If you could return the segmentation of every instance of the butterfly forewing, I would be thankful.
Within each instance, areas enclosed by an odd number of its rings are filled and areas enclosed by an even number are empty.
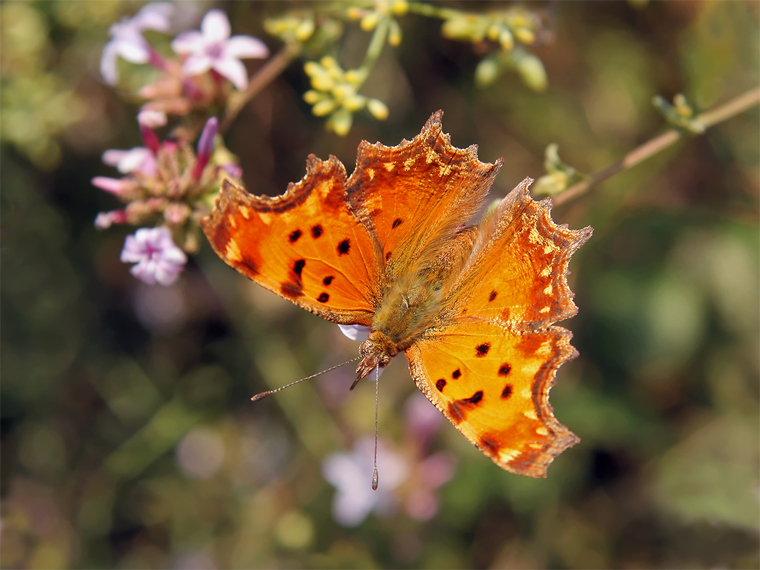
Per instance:
[[[501,160],[494,164],[478,161],[476,147],[458,149],[451,145],[448,135],[442,133],[440,120],[442,113],[438,112],[431,117],[419,135],[394,147],[363,142],[359,149],[356,169],[348,181],[348,194],[351,207],[376,235],[383,251],[382,255],[387,264],[386,282],[394,282],[423,257],[428,259],[434,257],[437,249],[471,218],[481,205],[501,165]]]
[[[202,223],[204,231],[217,254],[228,264],[267,289],[324,318],[339,323],[370,325],[378,298],[380,263],[377,242],[349,209],[345,197],[346,174],[342,164],[332,156],[327,162],[310,156],[306,176],[299,183],[291,185],[284,195],[274,198],[252,195],[226,180],[215,209]]]

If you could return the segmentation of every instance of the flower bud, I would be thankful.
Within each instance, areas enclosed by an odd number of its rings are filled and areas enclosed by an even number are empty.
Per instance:
[[[367,101],[367,108],[374,118],[378,120],[384,120],[388,118],[389,112],[388,107],[382,101],[373,98]]]
[[[303,98],[306,103],[313,105],[326,96],[324,94],[314,90],[309,90],[303,94]]]
[[[313,34],[315,29],[314,21],[310,18],[309,18],[302,21],[295,30],[295,37],[298,41],[303,42],[307,41]]]
[[[391,20],[390,24],[388,40],[389,45],[393,47],[399,46],[402,42],[402,31],[400,26],[396,20]]]
[[[508,29],[504,28],[500,33],[498,38],[501,48],[505,51],[511,50],[514,45],[514,38],[512,34]]]
[[[329,118],[326,126],[340,136],[345,136],[350,130],[353,118],[352,114],[346,109],[340,109]]]
[[[535,33],[531,29],[523,27],[518,27],[513,29],[514,36],[522,43],[528,45],[532,44],[535,40]]]
[[[343,103],[343,107],[353,112],[361,110],[365,106],[366,102],[366,97],[357,94],[353,94],[346,98]]]
[[[535,55],[526,53],[524,56],[520,57],[516,63],[516,68],[524,83],[533,90],[539,92],[544,91],[547,87],[548,82],[545,69],[541,60]]]
[[[360,24],[361,29],[366,32],[372,31],[377,25],[379,21],[379,16],[376,11],[372,11],[368,13],[361,19]]]
[[[337,105],[335,100],[331,98],[326,98],[319,102],[314,105],[312,109],[312,113],[316,116],[325,116],[332,112],[336,107]]]
[[[491,58],[487,58],[480,61],[475,70],[475,82],[478,87],[483,88],[490,86],[498,77],[501,70],[501,67],[495,59]]]

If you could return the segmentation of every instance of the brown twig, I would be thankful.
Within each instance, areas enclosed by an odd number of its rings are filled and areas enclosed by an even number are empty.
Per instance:
[[[650,140],[624,156],[621,160],[591,175],[586,179],[571,186],[554,198],[554,205],[563,204],[582,195],[594,186],[621,171],[632,167],[672,145],[684,136],[684,132],[677,129],[671,129]],[[760,103],[760,87],[757,87],[716,108],[698,115],[695,120],[708,128],[745,111]]]
[[[249,101],[261,91],[275,78],[282,73],[293,60],[297,57],[301,50],[301,45],[296,43],[288,43],[278,53],[267,61],[251,78],[245,90],[235,94],[231,97],[226,110],[224,118],[219,128],[219,132],[224,133],[245,105]]]

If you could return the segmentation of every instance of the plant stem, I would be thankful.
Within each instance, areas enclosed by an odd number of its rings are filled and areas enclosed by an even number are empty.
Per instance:
[[[275,78],[282,73],[293,60],[297,57],[301,50],[301,45],[297,43],[288,43],[278,53],[267,61],[265,65],[258,70],[250,80],[244,91],[234,93],[231,97],[227,106],[224,118],[219,128],[219,133],[224,133],[245,105],[249,101],[260,92]]]
[[[672,145],[684,136],[685,132],[677,129],[671,129],[652,139],[625,155],[621,160],[591,175],[586,179],[571,186],[554,199],[554,205],[563,204],[584,194],[591,188],[621,171],[631,168]],[[707,128],[750,109],[754,106],[760,104],[760,87],[757,87],[716,108],[698,115],[695,120],[701,123]]]
[[[357,90],[364,84],[381,53],[385,45],[387,38],[390,22],[390,16],[384,16],[379,21],[375,29],[363,61],[361,65],[357,70],[360,80],[357,86]]]

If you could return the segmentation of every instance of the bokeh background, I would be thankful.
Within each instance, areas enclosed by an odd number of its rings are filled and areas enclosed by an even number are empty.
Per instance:
[[[128,228],[95,231],[94,215],[117,206],[113,198],[88,183],[95,175],[115,175],[99,161],[104,149],[140,146],[132,88],[144,84],[151,70],[133,67],[119,90],[103,85],[97,68],[109,25],[140,7],[135,2],[2,2],[2,38],[2,553],[2,568],[337,568],[368,567],[453,568],[757,568],[760,503],[758,416],[758,274],[759,114],[755,109],[681,142],[636,168],[618,174],[583,197],[554,210],[554,220],[577,228],[592,224],[596,233],[570,263],[579,315],[567,322],[581,357],[561,369],[551,398],[558,418],[582,439],[553,463],[546,480],[530,480],[501,471],[466,442],[451,425],[437,423],[419,399],[401,357],[383,374],[380,388],[381,494],[368,496],[369,478],[357,463],[364,438],[373,432],[374,385],[366,381],[350,394],[351,370],[342,369],[253,405],[249,396],[354,357],[358,348],[336,328],[248,282],[217,259],[206,243],[173,287],[150,287],[134,279],[118,258]],[[401,47],[386,50],[363,92],[387,102],[391,116],[382,124],[365,115],[343,139],[326,131],[301,98],[309,83],[297,62],[246,107],[226,139],[240,159],[249,190],[274,196],[303,175],[306,155],[336,155],[352,169],[359,140],[395,144],[416,134],[432,111],[444,109],[444,129],[459,148],[478,143],[480,159],[506,161],[491,193],[502,197],[525,176],[542,176],[544,148],[556,141],[563,159],[585,173],[599,170],[666,128],[650,99],[682,92],[702,111],[758,85],[758,2],[559,2],[528,5],[544,12],[551,25],[551,40],[533,49],[546,67],[549,88],[537,94],[509,73],[485,90],[473,85],[479,48],[441,38],[439,21],[405,15]],[[263,32],[262,20],[293,5],[278,3],[216,3],[229,13],[234,32],[260,36],[276,51],[279,42]],[[369,37],[355,26],[345,35],[339,55],[344,67],[356,66]],[[179,14],[193,28],[211,4],[182,3]],[[329,464],[338,466],[338,488],[328,482]],[[506,4],[467,4],[472,11]]]

